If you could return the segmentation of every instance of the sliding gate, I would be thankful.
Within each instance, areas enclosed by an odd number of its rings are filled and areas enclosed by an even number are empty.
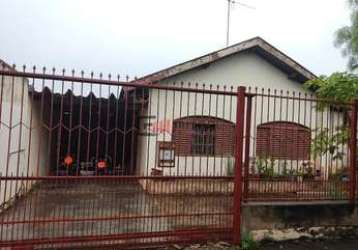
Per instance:
[[[241,175],[235,169],[241,169],[243,145],[239,141],[243,139],[245,104],[245,90],[187,83],[145,84],[135,81],[123,80],[118,76],[87,75],[82,72],[71,72],[31,68],[18,70],[3,64],[0,73],[0,200],[0,247],[59,248],[95,247],[111,245],[134,246],[176,242],[188,243],[215,239],[239,241],[241,185]]]

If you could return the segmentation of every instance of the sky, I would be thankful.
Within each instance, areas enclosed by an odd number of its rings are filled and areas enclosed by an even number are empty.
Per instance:
[[[226,43],[226,28],[227,0],[76,0],[0,0],[0,58],[10,64],[53,67],[70,69],[116,74],[134,76],[142,76],[225,47]],[[255,6],[255,10],[236,5],[231,12],[231,22],[230,45],[255,36],[260,36],[316,74],[329,74],[333,72],[345,70],[347,60],[341,56],[340,50],[333,46],[335,30],[349,23],[349,8],[345,0],[242,0],[243,3]]]

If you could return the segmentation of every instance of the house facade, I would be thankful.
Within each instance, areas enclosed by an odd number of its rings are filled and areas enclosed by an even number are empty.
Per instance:
[[[135,80],[132,88],[124,87],[126,83],[96,84],[91,77],[85,85],[77,78],[67,78],[63,80],[53,80],[47,76],[29,79],[21,77],[1,76],[1,117],[0,140],[6,142],[0,145],[0,157],[7,160],[0,162],[1,176],[36,176],[69,174],[59,170],[63,165],[65,157],[69,155],[74,159],[77,170],[71,175],[80,175],[84,165],[94,169],[94,162],[106,157],[114,170],[107,175],[168,176],[232,176],[235,164],[236,130],[237,117],[251,115],[251,122],[245,125],[245,140],[249,146],[244,149],[251,175],[303,175],[304,168],[322,178],[327,178],[339,168],[347,166],[348,147],[344,144],[337,149],[345,156],[339,159],[326,152],[319,156],[312,156],[312,141],[323,131],[333,134],[337,127],[345,123],[344,113],[337,110],[317,110],[318,103],[311,92],[303,87],[304,82],[317,77],[308,70],[261,38],[257,37]],[[11,180],[1,180],[1,201],[6,201],[29,189],[33,182],[27,182],[23,185]],[[245,87],[245,98],[246,108],[241,113],[237,112],[237,91],[238,87]],[[7,65],[6,70],[14,70]],[[98,173],[92,170],[93,176]]]
[[[315,171],[321,171],[321,166],[327,158],[313,159],[310,155],[311,140],[318,132],[318,128],[332,127],[342,119],[340,114],[316,110],[316,104],[308,99],[314,96],[303,87],[303,83],[316,77],[315,75],[286,55],[262,39],[257,37],[144,77],[137,80],[143,83],[216,90],[235,91],[240,86],[245,86],[247,92],[258,95],[252,98],[252,119],[250,131],[250,155],[252,164],[260,158],[275,162],[274,167],[276,172],[288,171],[287,168],[297,171],[308,162],[315,162]],[[223,176],[232,174],[234,159],[236,111],[237,101],[235,96],[216,94],[162,90],[148,88],[148,105],[140,110],[140,129],[150,131],[139,135],[137,153],[137,175],[150,175],[154,174],[167,175]],[[168,166],[162,164],[165,157],[173,159]],[[165,151],[172,151],[172,155],[163,156]],[[251,166],[252,172],[258,171],[256,166]],[[331,162],[332,166],[343,163]]]

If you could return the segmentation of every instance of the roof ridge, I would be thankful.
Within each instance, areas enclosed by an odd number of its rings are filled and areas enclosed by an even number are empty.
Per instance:
[[[159,81],[173,76],[187,71],[198,67],[203,65],[211,63],[231,55],[247,50],[252,48],[259,47],[266,52],[270,54],[280,61],[296,71],[297,73],[301,74],[304,78],[309,79],[316,78],[317,76],[293,59],[281,51],[259,36],[254,37],[229,46],[204,55],[195,58],[163,69],[136,79],[135,82],[146,83],[155,83]]]
[[[3,60],[1,58],[0,60],[0,67],[1,65],[0,70],[6,69],[9,70],[14,70],[15,72],[15,69]]]

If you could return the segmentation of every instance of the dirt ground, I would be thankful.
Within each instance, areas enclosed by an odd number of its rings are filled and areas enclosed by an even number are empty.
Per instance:
[[[316,250],[357,250],[358,248],[358,239],[340,239],[342,240],[338,240],[316,241],[305,241],[303,240],[299,241],[295,241],[283,243],[272,243],[261,247],[260,250],[276,250],[280,249],[293,250],[311,250],[309,249]]]
[[[268,242],[262,244],[257,250],[319,250],[358,250],[358,238],[356,239],[351,239],[329,240],[299,240],[287,242],[278,243]],[[239,248],[231,246],[224,244],[222,244],[218,243],[209,243],[208,245],[204,245],[200,246],[197,244],[190,246],[182,247],[178,245],[175,245],[171,247],[157,249],[160,250],[179,250],[177,249],[186,250],[239,250]]]

